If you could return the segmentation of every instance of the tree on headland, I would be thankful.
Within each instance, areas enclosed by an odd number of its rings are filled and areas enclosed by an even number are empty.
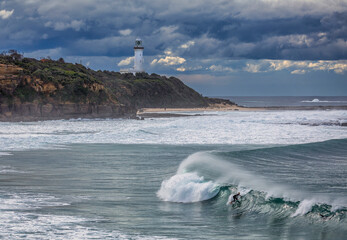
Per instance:
[[[9,50],[9,53],[13,60],[18,61],[19,61],[23,59],[23,55],[17,52],[19,51],[15,50],[11,49],[13,50]]]
[[[8,51],[3,51],[0,55],[3,56],[9,56],[9,57],[13,59],[11,60],[17,61],[21,61],[23,58],[23,54],[21,54],[16,50],[12,49]]]

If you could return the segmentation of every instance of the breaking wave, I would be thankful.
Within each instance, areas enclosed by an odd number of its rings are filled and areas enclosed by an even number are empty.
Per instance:
[[[331,101],[325,100],[320,100],[316,98],[315,98],[311,100],[304,100],[300,102],[307,103],[346,103],[347,101],[333,101],[329,100]]]
[[[254,212],[273,215],[277,217],[289,217],[294,218],[302,216],[308,217],[319,220],[332,220],[345,222],[347,212],[346,199],[343,197],[337,197],[333,198],[328,194],[322,194],[314,193],[304,190],[300,190],[290,185],[279,183],[247,170],[237,164],[231,162],[224,159],[214,152],[198,152],[191,155],[181,162],[175,175],[174,175],[163,181],[156,195],[163,201],[183,203],[192,203],[205,201],[209,204],[217,204],[217,207],[223,208],[230,207],[239,211],[248,212]],[[242,194],[240,203],[229,204],[233,195],[239,192]]]
[[[207,200],[212,198],[218,194],[219,190],[219,186],[211,181],[205,181],[204,178],[199,176],[195,173],[184,173],[182,174],[178,174],[173,176],[169,179],[162,182],[161,187],[157,194],[159,198],[165,201],[178,202],[186,203],[193,202],[197,202]]]

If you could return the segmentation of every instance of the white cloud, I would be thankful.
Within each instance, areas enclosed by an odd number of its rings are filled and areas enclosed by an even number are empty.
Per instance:
[[[177,65],[182,64],[187,61],[184,58],[171,56],[166,56],[165,58],[155,59],[151,62],[151,65],[157,64],[161,64],[167,66]]]
[[[347,71],[347,62],[346,60],[342,60],[340,61],[318,61],[316,65],[317,66],[313,66],[313,69],[322,70],[331,70],[335,72],[335,73],[342,74],[346,71]]]
[[[232,67],[227,67],[219,65],[212,65],[207,69],[214,71],[223,72],[221,71],[235,72],[235,69],[231,68]]]
[[[83,27],[84,27],[85,24],[84,23],[82,20],[73,20],[70,24],[69,28],[70,27],[75,30],[78,31]]]
[[[189,41],[186,43],[181,45],[180,48],[187,49],[194,45],[196,43],[193,41]]]
[[[203,68],[200,64],[199,66],[193,66],[186,68],[186,70],[192,71],[204,69]]]
[[[281,60],[263,60],[266,61],[270,64],[269,67],[269,71],[278,71],[286,69],[291,69],[296,68],[290,73],[295,74],[302,74],[307,72],[307,70],[320,71],[334,71],[335,73],[342,74],[346,71],[347,71],[347,60],[323,61],[325,60],[315,61],[301,61]]]
[[[240,65],[240,63],[234,62],[237,67],[233,67],[221,65],[211,65],[205,69],[217,72],[236,72],[243,71],[253,73],[261,73],[268,72],[283,71],[285,70],[290,71],[291,74],[303,74],[314,71],[332,71],[338,74],[344,74],[347,70],[347,60],[333,60],[329,61],[325,60],[315,61],[303,61],[281,60],[247,60]],[[188,66],[187,70],[190,70]]]
[[[119,33],[123,36],[127,36],[131,34],[132,32],[132,30],[130,29],[125,29],[123,30],[119,30]]]
[[[14,12],[14,9],[10,11],[4,10],[0,10],[0,16],[2,19],[6,19],[10,17]]]
[[[81,31],[79,30],[85,26],[85,25],[83,21],[81,20],[73,20],[69,23],[70,22],[56,22],[54,23],[50,21],[46,23],[45,24],[46,27],[50,27],[54,29],[54,30],[61,31],[65,30],[70,28],[75,30],[76,31]]]
[[[262,65],[260,64],[247,63],[245,69],[244,67],[244,71],[245,71],[253,73],[263,72],[262,70],[261,72]]]
[[[159,61],[156,59],[155,59],[149,64],[154,65]]]
[[[306,72],[306,70],[302,69],[296,69],[298,70],[294,70],[290,73],[293,74],[305,74]]]
[[[166,35],[171,35],[175,33],[176,31],[177,29],[178,31],[178,26],[164,26],[160,28],[159,31],[160,32]]]
[[[176,68],[176,70],[182,72],[186,71],[186,68],[182,67],[178,67],[180,68]]]
[[[347,10],[347,6],[344,1],[328,0],[293,0],[289,1],[273,0],[260,0],[256,1],[248,0],[235,0],[230,2],[223,7],[226,9],[230,9],[231,14],[235,14],[236,17],[250,19],[258,19],[281,18],[287,18],[300,16],[315,15],[326,15],[331,14],[335,12],[343,12]]]
[[[167,55],[172,55],[173,54],[171,49],[167,49],[163,52]]]
[[[317,15],[328,15],[337,12],[343,12],[347,10],[346,4],[344,0],[292,0],[288,1],[280,0],[234,0],[230,1],[222,0],[214,0],[212,5],[210,0],[189,1],[183,0],[167,1],[169,0],[138,1],[138,5],[130,4],[126,4],[122,1],[107,0],[103,0],[101,5],[100,1],[86,0],[63,1],[51,0],[16,0],[27,5],[36,5],[38,13],[44,15],[48,14],[52,15],[57,14],[61,15],[64,13],[69,16],[82,15],[87,12],[89,16],[103,15],[112,16],[128,16],[126,21],[136,21],[137,17],[130,18],[129,16],[139,16],[150,15],[156,12],[156,18],[160,20],[171,19],[179,19],[182,15],[192,17],[199,14],[204,17],[212,16],[216,18],[223,19],[233,16],[240,18],[251,19],[287,18],[300,16]]]
[[[297,65],[302,65],[301,60],[299,64],[299,62],[295,62],[288,60],[271,60],[269,61],[268,61],[270,65],[270,69],[274,71],[278,71],[292,67],[296,64]]]
[[[282,46],[301,47],[311,47],[315,42],[315,40],[311,37],[308,36],[304,34],[290,34],[292,35],[280,36],[276,36],[268,38],[262,42],[264,43],[262,44],[266,44]]]
[[[134,58],[135,57],[129,57],[125,59],[120,61],[118,64],[118,66],[125,66],[129,65],[133,62]]]

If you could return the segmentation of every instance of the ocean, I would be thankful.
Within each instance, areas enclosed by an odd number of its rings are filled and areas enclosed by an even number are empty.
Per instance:
[[[142,121],[130,119],[79,119],[33,122],[0,122],[0,239],[7,239],[318,239],[347,239],[347,127],[343,126],[347,121],[347,110],[318,111],[200,112],[201,116],[170,118],[149,118]],[[227,204],[238,191],[241,195],[239,203]]]
[[[226,96],[221,98],[228,99],[236,103],[241,106],[250,107],[297,107],[304,106],[308,107],[323,106],[347,106],[347,96],[289,96],[285,97],[281,96],[261,96],[263,97],[255,96]]]

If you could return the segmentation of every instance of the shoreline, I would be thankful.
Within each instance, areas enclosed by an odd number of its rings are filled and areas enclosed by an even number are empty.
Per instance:
[[[212,105],[207,107],[193,108],[142,108],[137,111],[137,116],[142,117],[169,117],[192,116],[201,116],[201,114],[183,114],[183,112],[209,112],[244,111],[302,111],[327,110],[347,110],[347,106],[295,106],[273,107],[246,107],[235,105],[228,105],[218,104],[216,105]]]
[[[209,116],[214,115],[213,112],[227,112],[234,111],[249,112],[272,111],[313,111],[317,110],[321,111],[338,110],[347,110],[347,106],[303,106],[271,107],[245,107],[236,105],[218,104],[212,104],[208,107],[188,108],[140,108],[135,112],[131,114],[130,113],[124,114],[76,114],[68,116],[47,116],[43,117],[37,116],[13,116],[9,118],[2,117],[0,116],[0,122],[35,122],[40,121],[61,120],[80,119],[78,118],[87,119],[133,119],[142,120],[146,118],[162,118],[181,117],[204,116]],[[203,113],[205,112],[212,112],[210,113]]]
[[[267,109],[268,108],[260,107],[246,107],[235,105],[215,104],[214,104],[207,107],[187,108],[142,108],[137,111],[137,115],[147,113],[160,113],[181,112],[197,112],[212,111],[210,112],[217,111],[266,111]]]

